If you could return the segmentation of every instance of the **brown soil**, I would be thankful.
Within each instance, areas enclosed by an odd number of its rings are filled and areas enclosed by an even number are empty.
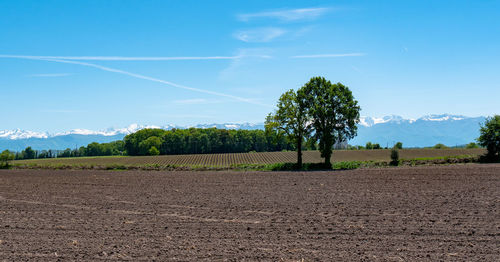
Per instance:
[[[272,261],[411,261],[423,260],[474,261],[500,261],[500,164],[490,165],[464,165],[374,169],[322,172],[168,172],[13,170],[0,170],[0,260],[14,261],[27,260],[114,260],[249,261],[261,260]]]

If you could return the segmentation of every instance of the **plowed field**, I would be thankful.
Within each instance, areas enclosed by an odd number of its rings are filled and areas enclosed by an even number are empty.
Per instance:
[[[443,261],[500,261],[500,164],[492,165],[467,164],[463,165],[370,169],[346,171],[314,172],[168,172],[57,170],[0,170],[0,260],[11,261],[77,260],[184,261],[303,261]]]
[[[14,161],[14,163],[21,164],[60,165],[109,165],[113,164],[124,165],[182,165],[189,166],[193,165],[208,166],[228,166],[238,164],[267,164],[291,162],[296,162],[297,157],[296,152],[263,152],[261,153],[241,153],[219,154],[179,155],[148,156],[130,157],[92,157],[45,159]],[[335,150],[331,158],[332,162],[349,161],[390,161],[390,150]],[[400,151],[400,158],[407,159],[430,157],[456,156],[463,155],[480,155],[487,152],[483,149],[404,149]],[[318,151],[304,151],[302,160],[306,163],[318,163],[324,161]]]

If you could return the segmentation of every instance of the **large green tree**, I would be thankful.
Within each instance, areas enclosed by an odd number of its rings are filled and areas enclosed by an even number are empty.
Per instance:
[[[500,115],[496,115],[487,119],[485,123],[481,126],[480,131],[480,137],[477,139],[480,145],[487,148],[487,160],[496,162],[500,162]]]
[[[9,166],[9,161],[14,160],[16,155],[8,150],[4,150],[1,154],[0,152],[0,168],[8,168]]]
[[[329,166],[331,165],[332,148],[335,142],[344,142],[356,136],[357,132],[357,125],[360,115],[360,107],[354,98],[349,88],[340,83],[334,84],[322,77],[314,77],[301,88],[298,91],[297,97],[303,101],[299,102],[304,105],[305,110],[311,119],[315,132],[315,136],[319,141],[319,148],[321,156],[325,158],[325,164]]]
[[[310,120],[306,114],[306,110],[304,102],[305,100],[300,98],[294,90],[290,90],[282,94],[277,103],[277,109],[274,115],[269,116],[266,120],[266,126],[276,128],[284,132],[290,140],[295,143],[297,151],[297,164],[299,169],[302,168],[302,147],[304,139],[310,135],[310,126],[309,124]]]

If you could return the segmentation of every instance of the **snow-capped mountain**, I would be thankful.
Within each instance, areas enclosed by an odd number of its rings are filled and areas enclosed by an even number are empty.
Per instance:
[[[391,146],[397,141],[403,142],[403,147],[419,147],[430,146],[440,143],[450,146],[461,145],[474,141],[479,135],[479,125],[485,121],[485,117],[469,117],[458,115],[441,114],[443,115],[429,115],[414,119],[406,119],[400,116],[394,115],[382,117],[361,117],[358,129],[358,135],[348,143],[354,145],[364,145],[368,142],[377,143],[383,146]],[[0,150],[6,149],[19,151],[29,146],[39,150],[48,149],[58,149],[73,148],[86,145],[93,142],[104,143],[123,139],[126,135],[145,128],[159,128],[167,130],[174,128],[187,128],[191,127],[200,128],[236,129],[245,129],[249,130],[264,129],[264,123],[226,123],[222,124],[201,124],[193,126],[180,126],[172,125],[158,126],[133,124],[124,128],[99,130],[75,129],[70,131],[53,134],[19,130],[8,130],[0,131]]]
[[[77,129],[53,134],[19,130],[21,129],[0,131],[0,151],[7,149],[14,151],[20,151],[29,146],[38,150],[44,150],[53,149],[60,150],[68,148],[76,148],[81,146],[85,146],[93,142],[104,143],[123,139],[127,135],[146,128],[158,128],[166,130],[170,130],[174,128],[191,128],[189,127],[202,128],[235,129],[245,129],[249,130],[260,129],[264,129],[264,124],[240,123],[226,123],[224,124],[202,124],[194,126],[187,126],[167,125],[163,126],[131,124],[128,127],[115,129],[111,128],[97,131],[85,129]]]
[[[405,119],[399,116],[387,116],[382,118],[368,117],[361,117],[357,136],[348,143],[354,145],[365,145],[367,142],[378,143],[382,146],[391,146],[396,142],[401,141],[405,147],[420,147],[431,146],[440,143],[450,146],[463,145],[474,141],[479,135],[479,125],[485,121],[485,117],[469,117],[458,115],[442,114],[440,115],[429,115],[421,117],[417,119]]]

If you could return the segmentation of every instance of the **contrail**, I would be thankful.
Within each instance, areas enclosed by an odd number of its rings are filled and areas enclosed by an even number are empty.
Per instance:
[[[248,55],[226,56],[191,56],[169,57],[133,57],[111,56],[40,56],[18,55],[0,55],[0,58],[16,58],[31,59],[44,60],[48,59],[65,60],[95,61],[171,61],[194,60],[233,60],[240,59],[246,57],[255,57],[267,59],[271,58],[271,56],[263,55]]]
[[[65,60],[104,61],[164,61],[187,60],[232,60],[242,58],[242,56],[210,56],[204,57],[200,56],[190,57],[132,57],[110,56],[38,56],[16,55],[0,55],[0,58],[13,58],[36,59],[44,60],[48,59]],[[268,58],[269,57],[261,56],[264,58]]]
[[[344,57],[349,57],[362,56],[366,55],[363,53],[347,53],[343,54],[325,54],[307,55],[300,55],[292,56],[289,58],[325,58]]]
[[[25,56],[8,56],[8,58],[13,58],[34,60],[38,60],[55,62],[60,63],[75,64],[90,67],[96,68],[105,71],[112,72],[129,76],[136,78],[147,80],[164,84],[170,86],[191,91],[208,94],[222,97],[231,98],[231,99],[248,103],[268,107],[272,107],[272,106],[251,100],[251,99],[244,98],[228,94],[190,87],[167,81],[160,79],[147,76],[130,72],[125,71],[118,69],[112,68],[90,63],[75,61],[70,61],[58,59],[50,59]],[[1,57],[7,57],[5,56],[0,56]]]

